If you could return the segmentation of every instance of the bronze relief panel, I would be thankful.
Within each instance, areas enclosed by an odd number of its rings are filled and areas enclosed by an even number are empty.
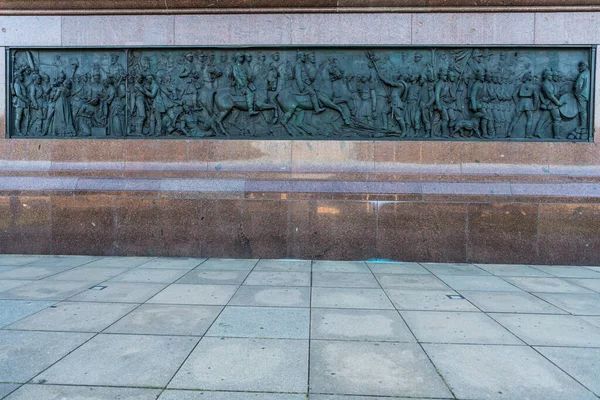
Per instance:
[[[475,141],[592,141],[595,46],[555,47],[443,47],[317,47],[195,48],[156,48],[8,49],[8,117],[7,136],[13,138],[216,138],[249,139],[411,140]]]

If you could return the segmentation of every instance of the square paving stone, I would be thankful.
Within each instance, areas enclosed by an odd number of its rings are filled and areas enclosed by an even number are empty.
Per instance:
[[[370,270],[366,263],[362,261],[313,261],[313,266],[312,268],[313,272],[346,272],[365,273],[369,273]]]
[[[0,328],[10,324],[55,304],[53,301],[38,301],[16,300],[0,300]]]
[[[527,277],[551,277],[551,275],[527,265],[513,264],[474,264],[478,267],[494,275],[499,276]]]
[[[270,339],[251,339],[204,337],[169,384],[169,388],[246,391],[291,392],[307,392],[308,376],[308,351],[309,345],[307,340]]]
[[[415,342],[414,337],[397,311],[387,310],[362,310],[340,309],[322,309],[314,308],[311,314],[311,339],[382,341]]]
[[[424,311],[428,310],[445,311],[478,311],[478,309],[466,299],[451,299],[447,295],[457,295],[456,291],[450,290],[441,291],[437,290],[415,290],[393,289],[386,289],[385,291],[394,305],[399,310],[419,310]]]
[[[239,286],[229,285],[201,285],[179,284],[172,284],[161,292],[148,301],[148,303],[177,304],[191,304],[214,305],[226,305]]]
[[[245,280],[244,285],[275,286],[311,286],[311,274],[308,272],[289,272],[267,271],[252,271]]]
[[[600,376],[600,349],[584,348],[545,347],[536,347],[536,349],[551,361],[600,397],[600,379],[597,378]]]
[[[591,278],[600,279],[600,272],[595,271],[584,267],[568,266],[533,266],[535,268],[552,275],[563,278]]]
[[[593,293],[589,294],[559,293],[554,294],[552,293],[538,293],[536,295],[550,303],[572,314],[579,315],[600,315],[600,294]]]
[[[139,268],[145,268],[174,269],[179,269],[190,270],[198,266],[207,260],[204,258],[172,258],[158,257],[154,259],[141,265]]]
[[[12,279],[25,280],[32,279],[30,280],[41,279],[53,275],[57,274],[63,271],[73,268],[74,267],[36,267],[25,266],[21,267],[18,267],[3,271],[0,271],[0,279]]]
[[[95,303],[62,302],[10,325],[5,329],[51,331],[99,332],[107,327],[134,309],[137,305],[129,304]]]
[[[248,271],[252,270],[259,260],[255,259],[209,259],[197,267],[204,270],[227,270]]]
[[[100,334],[36,377],[34,383],[66,384],[71,385],[93,385],[130,386],[154,388],[164,387],[197,343],[198,338],[186,337]]]
[[[93,336],[93,334],[83,333],[8,331],[0,331],[0,382],[26,382],[48,367]]]
[[[372,273],[367,274],[363,273],[347,273],[323,272],[316,272],[312,274],[312,282],[314,287],[349,287],[380,288],[379,284]]]
[[[48,256],[28,265],[28,266],[43,267],[78,267],[99,259],[102,257],[94,256]]]
[[[307,400],[384,400],[388,399],[399,400],[428,400],[421,398],[416,398],[412,397],[412,398],[396,397],[392,398],[384,397],[374,397],[356,396],[320,395],[314,394],[310,394]]]
[[[102,286],[106,286],[106,288],[99,290],[88,289],[68,300],[72,301],[112,302],[135,303],[142,303],[146,301],[166,287],[166,284],[137,283],[103,282]]]
[[[569,282],[573,283],[594,291],[596,292],[600,292],[600,279],[568,279]]]
[[[422,275],[376,274],[375,275],[384,289],[398,289],[421,290],[450,290],[449,286],[445,285],[438,277],[431,275]]]
[[[95,284],[92,282],[70,281],[34,281],[0,293],[0,298],[7,299],[51,300],[63,300],[71,297],[87,289],[89,286]]]
[[[442,275],[438,277],[452,288],[458,291],[466,290],[485,291],[521,292],[522,290],[498,277],[492,276],[458,276]]]
[[[423,344],[425,350],[456,396],[462,399],[493,399],[563,400],[568,399],[589,400],[594,399],[594,395],[532,349],[526,346],[457,345],[443,344]]]
[[[15,255],[0,255],[0,266],[15,266],[29,264],[40,260],[44,258],[43,256],[37,256]]]
[[[225,392],[217,392],[215,391],[207,392],[176,390],[166,390],[159,398],[159,400],[196,400],[200,399],[205,400],[306,400],[306,396],[302,394],[283,394],[261,393]]]
[[[311,272],[311,260],[274,260],[261,259],[255,267],[253,271],[260,271],[303,272]]]
[[[20,386],[17,384],[0,384],[0,398],[4,398],[4,396],[6,396],[10,393],[17,389]]]
[[[149,262],[149,261],[153,260],[153,257],[105,257],[87,264],[86,263],[86,267],[93,267],[114,268],[112,267],[121,268],[134,268]]]
[[[224,271],[206,270],[196,269],[187,273],[187,274],[177,281],[178,284],[211,284],[216,285],[220,284],[239,285],[245,280],[248,275],[249,271],[237,271],[233,270],[229,271]]]
[[[516,314],[491,314],[490,316],[529,345],[554,346],[595,347],[600,347],[600,328],[589,323],[575,316],[565,315]]]
[[[27,283],[32,282],[31,280],[0,280],[0,292],[6,291],[16,287],[21,286]]]
[[[450,397],[449,391],[421,348],[418,344],[406,343],[376,342],[349,342],[312,340],[311,344],[310,365],[310,391],[317,393],[330,393],[360,395],[426,397]]]
[[[110,268],[78,267],[52,276],[50,276],[44,280],[60,281],[58,280],[67,281],[91,281],[100,283],[129,270],[126,268]]]
[[[420,342],[482,344],[511,344],[520,345],[524,343],[503,327],[485,314],[478,312],[456,312],[416,311],[403,311],[401,314],[413,333]]]
[[[152,268],[148,269],[140,267],[114,277],[114,278],[109,279],[109,282],[126,282],[149,283],[172,283],[187,273],[187,270],[179,269],[164,269]]]
[[[516,313],[530,313],[553,314],[566,314],[566,312],[526,292],[497,292],[475,291],[461,291],[461,294],[468,300],[485,312]]]
[[[206,336],[229,337],[260,338],[303,339],[309,339],[310,311],[308,308],[257,307],[236,307],[228,306],[222,312],[206,334]]]
[[[580,316],[579,318],[584,320],[592,324],[593,325],[600,327],[600,317],[586,316]]]
[[[593,292],[589,290],[560,278],[548,278],[510,277],[506,277],[505,280],[510,283],[526,291],[531,292],[565,293],[590,293]]]
[[[330,308],[377,309],[392,309],[394,308],[383,290],[379,289],[349,288],[312,288],[312,307]]]
[[[422,263],[422,265],[432,273],[438,275],[447,275],[470,276],[485,276],[490,275],[488,272],[472,264],[458,263],[454,264],[434,263]]]
[[[99,387],[72,386],[50,385],[39,385],[29,384],[23,386],[9,397],[7,400],[70,400],[113,400],[117,399],[122,400],[155,400],[162,390],[158,389],[117,388]]]
[[[372,273],[387,274],[430,274],[430,272],[419,264],[417,263],[408,263],[386,262],[366,262]]]
[[[110,333],[117,333],[159,335],[179,335],[202,336],[214,321],[224,307],[220,306],[176,305],[144,304],[108,328],[105,332]]]
[[[292,307],[310,307],[310,287],[284,287],[262,286],[241,286],[232,298],[228,304],[242,306],[269,306]]]

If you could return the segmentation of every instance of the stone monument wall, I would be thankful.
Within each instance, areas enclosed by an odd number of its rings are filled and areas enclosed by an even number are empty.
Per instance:
[[[0,253],[25,253],[341,259],[388,259],[406,261],[571,264],[600,264],[600,106],[594,105],[596,141],[588,143],[465,141],[347,141],[285,140],[87,139],[7,138],[4,127],[6,94],[0,98]],[[113,46],[375,45],[527,45],[600,44],[600,11],[527,11],[526,4],[521,12],[412,12],[336,12],[340,4],[325,12],[187,14],[180,9],[176,14],[122,11],[120,15],[83,15],[81,10],[61,10],[57,16],[34,10],[0,11],[0,46],[64,47]],[[5,48],[0,51],[0,88],[6,93]],[[597,84],[595,98],[600,98]]]

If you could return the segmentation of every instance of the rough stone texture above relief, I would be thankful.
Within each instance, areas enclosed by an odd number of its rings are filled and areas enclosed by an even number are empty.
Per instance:
[[[237,48],[11,49],[9,55],[11,78],[9,85],[10,105],[8,136],[13,137],[62,138],[146,138],[325,139],[438,140],[591,141],[591,109],[595,47],[365,47]]]

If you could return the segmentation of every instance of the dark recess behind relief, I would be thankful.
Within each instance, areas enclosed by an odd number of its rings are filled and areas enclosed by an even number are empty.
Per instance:
[[[198,138],[360,140],[514,141],[592,141],[595,46],[490,46],[468,47],[436,46],[426,47],[353,46],[279,47],[114,48],[13,48],[7,50],[8,68],[7,136],[11,138]]]

